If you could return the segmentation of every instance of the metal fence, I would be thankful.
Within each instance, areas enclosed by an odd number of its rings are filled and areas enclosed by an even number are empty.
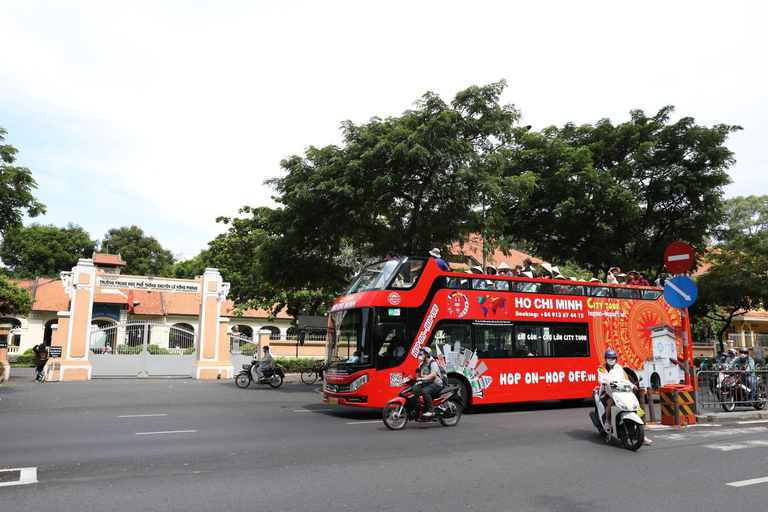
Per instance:
[[[760,410],[766,409],[766,379],[768,379],[768,370],[744,371],[714,369],[712,370],[699,370],[696,374],[698,389],[696,393],[696,401],[701,406],[711,408],[721,407],[724,411],[729,412],[733,411],[737,408],[746,408]]]
[[[755,333],[750,331],[746,331],[742,333],[728,333],[728,341],[736,346],[757,346],[768,347],[768,334],[764,333]]]

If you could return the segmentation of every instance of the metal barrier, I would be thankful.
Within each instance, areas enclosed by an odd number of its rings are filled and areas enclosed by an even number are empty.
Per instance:
[[[712,408],[720,407],[728,413],[739,407],[746,407],[764,411],[766,407],[766,379],[768,379],[768,370],[764,369],[752,371],[722,370],[715,369],[711,370],[697,370],[696,375],[696,381],[698,388],[696,392],[696,401],[700,406]]]

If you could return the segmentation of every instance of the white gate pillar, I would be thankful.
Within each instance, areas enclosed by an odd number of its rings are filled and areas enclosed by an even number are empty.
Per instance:
[[[221,304],[226,298],[229,291],[229,283],[225,283],[217,268],[207,268],[202,276],[197,280],[201,282],[201,289],[199,338],[193,377],[200,379],[233,378],[233,366],[230,361],[229,339],[227,335],[228,320],[220,317]]]

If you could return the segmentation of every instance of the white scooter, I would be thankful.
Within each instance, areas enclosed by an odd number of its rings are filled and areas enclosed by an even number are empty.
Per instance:
[[[609,383],[611,390],[610,394],[614,402],[610,412],[611,416],[611,432],[604,432],[604,419],[605,407],[599,397],[600,387],[596,387],[593,394],[596,409],[590,413],[590,417],[600,433],[605,435],[606,442],[610,442],[612,438],[619,440],[625,448],[633,451],[638,450],[644,441],[643,421],[638,414],[639,403],[633,392],[633,386],[629,381],[622,380]]]

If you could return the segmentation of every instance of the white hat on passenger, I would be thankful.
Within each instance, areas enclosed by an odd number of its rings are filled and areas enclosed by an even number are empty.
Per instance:
[[[434,248],[429,252],[430,256],[431,256],[435,258],[440,258],[440,252],[438,248]]]
[[[498,270],[504,270],[512,268],[505,262],[503,262],[498,266]]]
[[[473,273],[484,273],[482,267],[481,267],[478,265],[470,268],[472,269],[470,270],[477,271]]]
[[[533,276],[532,272],[528,271],[523,271],[522,273],[521,271],[521,276],[524,277],[529,278],[533,278]]]
[[[591,282],[597,282],[601,283],[602,281],[599,279],[595,277],[593,277],[588,281]]]

